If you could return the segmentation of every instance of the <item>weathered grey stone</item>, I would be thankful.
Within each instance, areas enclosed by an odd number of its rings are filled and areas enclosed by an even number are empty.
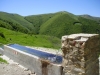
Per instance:
[[[63,70],[63,75],[99,75],[99,60],[98,60],[100,49],[100,38],[98,34],[84,34],[80,33],[82,34],[75,34],[64,36],[62,38],[62,44],[63,60],[63,64],[62,62]]]

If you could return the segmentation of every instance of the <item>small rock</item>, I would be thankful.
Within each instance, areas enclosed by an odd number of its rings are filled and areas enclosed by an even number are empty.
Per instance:
[[[31,74],[35,74],[35,72],[33,71],[31,71]]]
[[[19,63],[16,63],[16,65],[19,65]]]
[[[28,68],[24,68],[24,71],[28,71],[29,69]]]

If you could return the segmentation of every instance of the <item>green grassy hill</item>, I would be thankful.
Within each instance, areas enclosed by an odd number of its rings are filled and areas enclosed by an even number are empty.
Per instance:
[[[94,17],[88,18],[82,16],[78,16],[71,13],[65,11],[61,11],[61,12],[52,13],[36,15],[24,16],[26,17],[21,16],[17,14],[13,14],[2,12],[0,12],[0,43],[7,43],[5,44],[10,43],[16,43],[24,45],[34,46],[38,46],[47,47],[56,48],[60,47],[60,41],[59,37],[60,38],[64,35],[66,35],[76,33],[97,33],[99,32],[100,34],[100,24],[98,19],[98,21],[93,19],[92,18]],[[21,33],[22,32],[24,33]]]
[[[58,48],[56,49],[60,48],[60,39],[56,37],[51,36],[39,35],[30,35],[18,32],[10,30],[0,27],[0,33],[1,33],[5,36],[3,37],[0,35],[0,43],[3,44],[16,43],[21,45],[34,46],[44,47],[51,48]]]
[[[4,12],[0,12],[0,27],[2,27],[13,30],[24,32],[26,33],[29,32],[29,31],[34,29],[34,27],[31,23],[24,19],[24,17],[17,14],[13,14]]]
[[[55,36],[61,38],[61,36],[75,33],[97,33],[98,30],[100,33],[100,28],[99,17],[98,19],[91,16],[87,16],[89,17],[85,16],[85,17],[81,15],[79,16],[77,16],[71,13],[64,11],[60,11],[62,12],[51,13],[47,14],[33,15],[28,16],[24,17],[17,14],[11,14],[3,12],[0,12],[0,27],[3,27],[11,30],[23,32],[24,33],[34,34],[38,35],[36,34],[46,35]]]
[[[79,21],[75,19],[66,13],[57,13],[56,15],[41,25],[40,30],[40,34],[52,35],[55,36],[56,34],[57,37],[61,37],[63,35],[67,34],[74,33],[73,29],[74,29],[73,23]],[[80,29],[79,32],[81,32]],[[77,32],[79,31],[74,31]]]
[[[78,33],[97,33],[97,29],[98,30],[100,31],[100,25],[96,20],[92,20],[88,18],[85,18],[81,16],[77,16],[68,12],[64,11],[59,12],[50,14],[45,14],[37,15],[27,16],[24,18],[33,24],[35,28],[35,32],[36,34],[40,34],[54,36],[61,38],[61,36],[69,34]]]
[[[26,16],[25,19],[31,23],[33,24],[34,28],[34,32],[35,34],[39,34],[40,26],[47,21],[54,16],[55,16],[55,13],[49,13],[51,14],[46,14],[36,15]]]
[[[98,22],[94,20],[88,19],[81,17],[79,17],[80,23],[81,21],[82,27],[81,25],[82,31],[83,33],[100,33],[100,27],[99,23]],[[99,32],[98,32],[98,31],[99,31]]]
[[[88,19],[94,20],[100,23],[100,17],[95,17],[88,15],[79,15],[82,17]]]

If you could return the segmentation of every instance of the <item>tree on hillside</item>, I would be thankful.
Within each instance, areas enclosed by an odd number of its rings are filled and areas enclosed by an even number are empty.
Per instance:
[[[4,34],[1,32],[0,31],[0,36],[3,38],[5,38]]]

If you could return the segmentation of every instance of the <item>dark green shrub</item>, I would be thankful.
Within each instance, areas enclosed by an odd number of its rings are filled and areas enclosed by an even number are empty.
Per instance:
[[[5,38],[4,34],[0,32],[0,36],[3,38]]]

